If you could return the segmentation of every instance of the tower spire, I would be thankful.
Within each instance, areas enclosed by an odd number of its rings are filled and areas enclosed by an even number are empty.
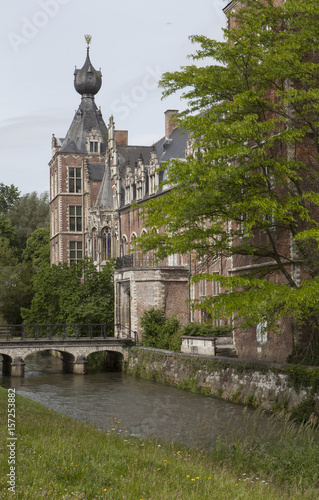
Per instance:
[[[88,34],[85,34],[84,37],[86,41],[87,45],[87,49],[89,50],[90,49],[90,45],[92,38],[92,36]]]
[[[92,36],[87,33],[84,37],[86,41],[87,47],[87,53],[86,60],[83,67],[80,70],[76,68],[74,74],[74,85],[76,90],[79,94],[93,97],[100,89],[102,82],[102,76],[101,71],[97,71],[93,66],[90,60],[89,52]]]
[[[98,135],[102,141],[100,145],[100,151],[104,152],[108,141],[108,135],[106,126],[103,120],[101,112],[97,107],[95,103],[94,97],[101,88],[102,80],[102,76],[101,71],[96,70],[92,64],[90,59],[89,52],[90,44],[92,39],[91,35],[84,35],[87,47],[87,51],[85,63],[81,69],[75,68],[74,77],[74,85],[75,89],[82,97],[80,105],[75,115],[68,132],[64,140],[60,150],[61,152],[84,153],[88,153],[88,139],[93,130],[98,133]]]

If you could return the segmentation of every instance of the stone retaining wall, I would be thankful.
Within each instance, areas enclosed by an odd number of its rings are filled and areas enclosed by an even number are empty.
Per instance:
[[[144,378],[151,379],[210,396],[218,397],[232,402],[250,405],[271,411],[279,411],[283,410],[290,413],[310,416],[314,415],[319,416],[319,369],[305,366],[274,363],[258,362],[233,358],[220,358],[177,353],[156,349],[139,347],[130,349],[128,360],[125,364],[125,370]]]

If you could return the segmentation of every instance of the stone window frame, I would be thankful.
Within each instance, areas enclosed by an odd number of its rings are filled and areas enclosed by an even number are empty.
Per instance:
[[[69,205],[69,231],[72,232],[82,232],[83,222],[83,220],[82,205]]]
[[[124,182],[125,190],[125,205],[127,205],[131,203],[132,199],[131,179],[131,175],[130,173],[126,173],[126,177]]]
[[[126,235],[127,234],[123,234],[121,239],[122,255],[122,256],[126,256],[128,253],[128,239]]]
[[[73,262],[77,262],[83,258],[83,245],[82,241],[70,240],[69,243],[69,261],[71,265],[72,263]]]
[[[135,231],[134,230],[131,234],[130,239],[130,249],[133,249],[134,248],[133,245],[134,240],[137,238],[137,235]]]
[[[89,143],[89,152],[92,153],[98,153],[100,152],[99,141],[95,140],[90,140]]]
[[[103,227],[103,228],[101,232],[102,252],[102,261],[106,261],[111,259],[112,257],[112,239],[111,228],[107,226]]]
[[[267,342],[268,340],[268,323],[266,318],[264,316],[261,321],[256,325],[256,341],[259,343],[263,344]]]
[[[100,154],[101,148],[101,138],[97,130],[93,129],[87,138],[86,143],[87,141],[87,152],[90,154]]]
[[[151,165],[149,168],[149,194],[151,195],[155,194],[158,189],[159,185],[158,178],[159,180],[159,177],[156,166],[155,165]]]
[[[136,185],[136,197],[137,201],[142,200],[143,196],[143,189],[142,180],[137,180]]]
[[[68,167],[68,192],[70,193],[77,194],[81,194],[82,192],[82,168],[80,167]],[[81,175],[76,175],[79,174]]]
[[[92,229],[92,245],[91,243],[92,251],[92,257],[95,262],[98,260],[98,240],[97,229],[98,228],[94,227]]]

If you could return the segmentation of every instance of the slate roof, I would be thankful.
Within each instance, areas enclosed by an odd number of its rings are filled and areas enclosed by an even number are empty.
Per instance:
[[[104,168],[104,173],[101,185],[99,191],[97,199],[95,204],[100,207],[103,208],[108,208],[112,209],[113,207],[113,198],[112,183],[111,179],[110,170],[109,168],[105,169]]]
[[[103,141],[101,145],[101,154],[105,153],[108,135],[107,128],[104,122],[101,111],[96,106],[93,96],[84,96],[78,109],[74,117],[68,132],[63,142],[60,152],[65,153],[87,153],[86,142],[86,138],[93,128],[100,131]]]
[[[135,166],[141,154],[145,162],[146,166],[149,162],[150,155],[152,148],[151,146],[133,146],[127,145],[129,146],[117,146],[118,153],[118,157],[120,173],[121,178],[124,179],[127,166],[129,163],[133,170],[136,168]]]
[[[89,176],[89,180],[93,181],[97,181],[101,182],[102,181],[105,169],[105,163],[94,163],[89,162],[87,165]]]
[[[103,155],[106,151],[108,135],[107,128],[104,122],[101,111],[97,107],[95,103],[94,96],[99,90],[101,86],[101,80],[102,76],[100,71],[95,70],[89,58],[89,50],[88,48],[86,60],[83,67],[79,70],[75,68],[74,79],[74,84],[76,91],[82,95],[81,103],[74,117],[70,127],[61,147],[60,152],[65,153],[87,153],[86,142],[87,137],[92,129],[96,129],[100,134],[102,138],[102,142],[100,151]]]
[[[121,207],[124,207],[125,203],[125,198],[124,181],[126,172],[126,168],[129,164],[134,174],[137,168],[137,161],[142,153],[143,162],[147,170],[150,163],[150,157],[151,151],[155,148],[159,162],[162,163],[174,158],[185,158],[185,151],[187,144],[188,135],[183,129],[175,128],[171,133],[168,139],[164,137],[150,147],[144,146],[118,146],[118,157],[121,182]],[[146,176],[146,190],[144,200],[149,198],[148,176]],[[160,172],[160,182],[162,182],[165,173]],[[136,192],[132,201],[135,201]]]
[[[188,135],[186,131],[179,128],[175,128],[171,133],[168,139],[164,137],[154,144],[158,158],[160,163],[176,158],[185,158],[185,151],[187,143]]]

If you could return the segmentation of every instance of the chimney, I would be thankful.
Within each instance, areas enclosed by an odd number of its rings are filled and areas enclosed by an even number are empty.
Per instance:
[[[114,133],[114,137],[117,145],[128,145],[128,131],[126,130],[115,130]]]
[[[176,119],[176,115],[178,114],[178,110],[168,110],[164,113],[165,115],[165,138],[168,139],[171,133],[177,126]]]

